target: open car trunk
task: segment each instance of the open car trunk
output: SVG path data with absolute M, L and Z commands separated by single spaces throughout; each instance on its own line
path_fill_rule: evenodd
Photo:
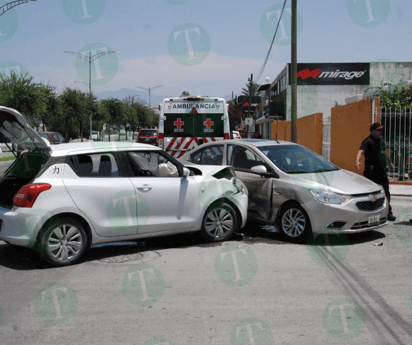
M 13 204 L 13 200 L 14 196 L 21 187 L 31 182 L 47 161 L 50 156 L 49 152 L 50 148 L 47 144 L 34 130 L 30 128 L 22 115 L 16 110 L 0 106 L 0 142 L 9 146 L 14 145 L 17 147 L 17 159 L 6 171 L 0 178 L 0 207 L 12 208 Z
M 0 178 L 0 207 L 12 209 L 14 196 L 22 186 L 30 183 L 40 171 L 47 161 L 47 157 L 37 152 L 23 152 L 16 160 L 6 171 Z

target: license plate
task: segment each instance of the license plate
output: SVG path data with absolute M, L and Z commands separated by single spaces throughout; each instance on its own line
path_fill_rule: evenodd
M 369 216 L 368 219 L 368 225 L 379 224 L 380 222 L 380 214 L 375 214 L 377 215 Z
M 150 139 L 146 138 L 145 140 L 146 142 L 150 142 Z

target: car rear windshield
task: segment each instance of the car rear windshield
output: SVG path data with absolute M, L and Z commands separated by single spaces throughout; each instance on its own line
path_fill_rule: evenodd
M 142 130 L 140 133 L 141 136 L 155 136 L 156 134 L 156 130 Z
M 299 145 L 275 145 L 269 146 L 258 147 L 258 149 L 264 153 L 279 169 L 286 173 L 291 174 L 313 173 L 339 170 L 337 167 L 319 155 L 304 147 Z

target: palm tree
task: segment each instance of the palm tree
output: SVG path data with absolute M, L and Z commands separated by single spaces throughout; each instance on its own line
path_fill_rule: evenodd
M 188 91 L 183 91 L 180 96 L 180 97 L 189 96 L 190 94 L 190 92 Z
M 246 87 L 242 88 L 242 95 L 244 95 L 249 96 L 249 95 L 253 96 L 257 95 L 257 91 L 260 85 L 256 83 L 251 83 L 253 84 L 247 83 L 246 82 Z

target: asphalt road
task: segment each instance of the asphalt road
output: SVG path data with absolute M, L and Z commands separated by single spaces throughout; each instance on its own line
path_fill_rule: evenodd
M 179 236 L 93 247 L 80 264 L 65 268 L 51 268 L 44 264 L 35 253 L 0 242 L 0 338 L 2 344 L 65 344 L 74 343 L 103 344 L 223 344 L 239 345 L 298 344 L 352 344 L 412 344 L 412 223 L 408 222 L 412 213 L 412 198 L 394 197 L 392 203 L 398 221 L 378 230 L 350 236 L 328 237 L 328 246 L 323 235 L 307 245 L 295 245 L 281 242 L 278 235 L 251 224 L 231 241 L 220 244 L 207 244 L 196 235 Z

